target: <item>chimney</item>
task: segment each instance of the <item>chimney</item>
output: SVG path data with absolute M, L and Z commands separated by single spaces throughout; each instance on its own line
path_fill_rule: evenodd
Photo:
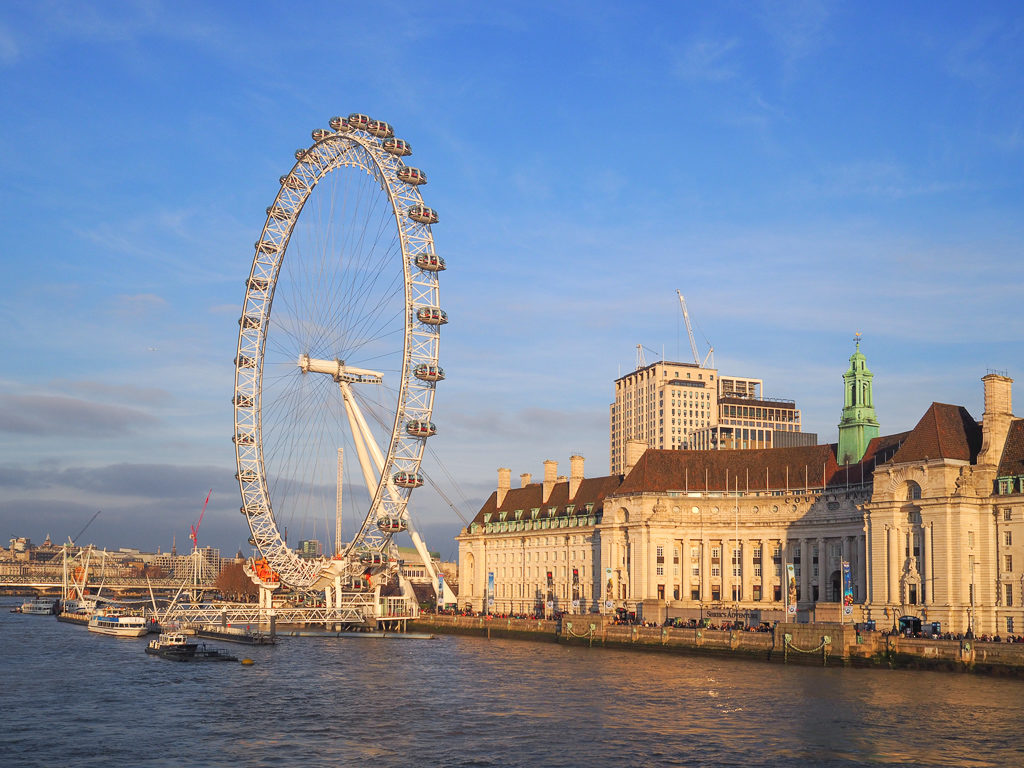
M 977 465 L 997 465 L 1001 457 L 1012 418 L 1012 388 L 1013 380 L 1007 376 L 995 373 L 990 373 L 983 377 L 984 387 L 983 444 L 977 460 Z
M 584 475 L 584 457 L 577 455 L 570 456 L 570 470 L 568 494 L 570 501 L 574 498 L 582 482 Z
M 510 489 L 511 470 L 507 468 L 498 468 L 498 474 L 497 497 L 497 507 L 501 506 L 507 493 Z
M 629 474 L 649 446 L 645 441 L 636 439 L 631 439 L 626 441 L 625 456 L 625 470 L 624 474 Z
M 530 473 L 524 473 L 520 475 L 521 481 L 521 487 L 525 488 L 532 482 L 532 477 Z
M 542 499 L 542 503 L 547 503 L 556 481 L 557 473 L 557 461 L 553 460 L 544 460 L 544 477 Z

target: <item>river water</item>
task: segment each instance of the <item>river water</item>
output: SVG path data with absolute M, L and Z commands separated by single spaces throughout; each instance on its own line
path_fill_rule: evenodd
M 283 638 L 275 648 L 213 644 L 256 660 L 256 665 L 177 663 L 145 655 L 145 641 L 100 636 L 49 617 L 10 614 L 10 599 L 0 613 L 0 765 L 11 766 L 401 766 L 1024 766 L 1024 682 L 959 674 L 799 667 L 735 660 L 451 636 L 426 640 Z

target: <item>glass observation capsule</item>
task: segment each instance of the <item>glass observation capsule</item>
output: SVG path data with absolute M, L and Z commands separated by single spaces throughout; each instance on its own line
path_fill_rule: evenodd
M 353 113 L 348 116 L 348 122 L 351 127 L 365 131 L 371 122 L 375 122 L 368 115 L 357 113 Z
M 352 130 L 352 126 L 350 124 L 348 119 L 340 116 L 335 116 L 330 119 L 329 124 L 332 130 L 339 132 L 348 132 Z
M 433 325 L 440 325 L 445 324 L 449 321 L 446 312 L 436 307 L 422 307 L 416 310 L 417 319 L 424 324 Z
M 407 212 L 408 217 L 415 221 L 424 224 L 434 224 L 439 221 L 439 217 L 436 211 L 422 204 L 417 204 L 410 207 Z
M 427 271 L 442 271 L 446 269 L 446 265 L 444 259 L 433 253 L 421 253 L 416 256 L 415 261 L 416 266 L 421 269 Z
M 383 149 L 390 154 L 397 156 L 406 156 L 411 155 L 412 151 L 411 146 L 406 141 L 395 138 L 391 138 L 383 142 Z
M 377 120 L 371 120 L 366 127 L 366 131 L 375 137 L 385 139 L 393 137 L 394 133 L 391 125 L 383 121 Z
M 414 376 L 420 380 L 430 382 L 442 381 L 445 377 L 444 369 L 439 366 L 431 364 L 419 364 L 414 370 Z
M 416 186 L 422 185 L 427 183 L 426 174 L 417 168 L 404 166 L 397 171 L 396 175 L 398 179 L 408 184 Z
M 384 533 L 399 533 L 405 531 L 408 527 L 405 521 L 396 517 L 386 517 L 378 518 L 377 523 L 378 528 Z
M 424 483 L 422 475 L 417 472 L 410 472 L 402 471 L 394 474 L 392 477 L 394 484 L 403 488 L 420 488 Z
M 313 130 L 311 134 L 313 141 L 320 141 L 326 138 L 331 135 L 331 132 L 325 129 L 319 128 Z
M 409 435 L 416 437 L 430 437 L 436 435 L 436 427 L 433 422 L 422 420 L 412 420 L 406 423 L 406 430 Z

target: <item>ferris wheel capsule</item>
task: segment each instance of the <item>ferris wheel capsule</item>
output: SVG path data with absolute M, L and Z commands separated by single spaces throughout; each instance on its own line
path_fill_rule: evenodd
M 385 139 L 393 137 L 394 133 L 392 127 L 386 122 L 378 120 L 371 120 L 366 127 L 367 132 L 376 137 Z
M 426 174 L 417 168 L 405 166 L 397 171 L 396 175 L 398 179 L 408 184 L 416 186 L 427 184 L 427 179 Z
M 446 312 L 436 307 L 420 307 L 416 313 L 417 319 L 424 324 L 439 326 L 448 323 L 448 317 Z
M 260 317 L 257 315 L 246 314 L 239 318 L 239 325 L 244 329 L 258 329 L 261 324 Z
M 415 367 L 414 372 L 414 376 L 421 381 L 432 382 L 437 382 L 445 379 L 445 372 L 440 366 L 431 364 L 420 364 Z
M 407 433 L 415 437 L 420 437 L 424 438 L 436 435 L 436 427 L 433 422 L 415 419 L 407 422 L 406 427 Z
M 239 432 L 233 438 L 233 442 L 240 445 L 250 445 L 254 444 L 255 438 L 252 433 L 243 433 Z
M 382 532 L 391 534 L 398 533 L 405 531 L 408 526 L 406 522 L 400 518 L 390 517 L 382 517 L 377 519 L 377 526 Z
M 257 277 L 252 277 L 247 281 L 246 285 L 249 290 L 261 292 L 265 292 L 269 287 L 269 280 Z
M 384 557 L 381 552 L 371 551 L 364 551 L 359 554 L 359 562 L 365 565 L 380 565 L 384 563 Z
M 424 483 L 422 475 L 417 472 L 410 472 L 402 471 L 394 474 L 392 477 L 394 484 L 403 488 L 420 488 Z
M 313 141 L 320 141 L 330 136 L 330 131 L 325 129 L 319 128 L 313 130 L 311 134 Z
M 390 154 L 397 156 L 408 156 L 412 154 L 411 144 L 401 139 L 393 138 L 385 140 L 382 146 L 384 150 Z
M 266 214 L 271 218 L 277 220 L 288 220 L 291 216 L 291 212 L 286 209 L 279 206 L 268 206 L 266 209 Z
M 421 253 L 416 256 L 415 262 L 416 266 L 422 270 L 436 272 L 446 270 L 446 265 L 444 259 L 433 253 Z
M 419 223 L 426 224 L 433 224 L 438 223 L 439 217 L 435 210 L 421 204 L 417 204 L 412 206 L 408 209 L 407 214 L 410 218 Z
M 337 132 L 348 132 L 352 130 L 352 127 L 347 118 L 336 116 L 330 119 L 329 124 L 332 129 Z
M 301 161 L 309 150 L 306 148 L 297 148 L 294 153 L 296 160 Z
M 359 113 L 353 113 L 348 116 L 349 123 L 351 127 L 366 131 L 370 123 L 375 121 L 367 115 Z

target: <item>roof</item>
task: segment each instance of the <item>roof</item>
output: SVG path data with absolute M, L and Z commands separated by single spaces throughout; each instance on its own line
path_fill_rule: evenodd
M 1015 476 L 1024 474 L 1024 419 L 1016 419 L 1011 422 L 1002 453 L 997 473 L 998 477 Z
M 941 403 L 932 403 L 893 458 L 893 463 L 917 462 L 932 459 L 949 459 L 966 461 L 974 463 L 982 445 L 982 430 L 978 423 L 964 407 Z
M 596 514 L 603 511 L 603 501 L 606 496 L 616 490 L 622 482 L 622 475 L 607 476 L 583 479 L 574 497 L 569 499 L 569 483 L 566 479 L 556 482 L 547 501 L 543 501 L 543 483 L 532 483 L 522 488 L 509 489 L 501 505 L 497 505 L 497 491 L 492 493 L 472 521 L 483 524 L 485 515 L 506 511 L 522 510 L 528 512 L 535 508 L 542 508 L 546 510 L 556 506 L 556 516 L 569 514 L 566 509 L 569 504 L 573 504 L 577 512 L 581 510 L 588 504 L 593 504 L 592 512 Z

